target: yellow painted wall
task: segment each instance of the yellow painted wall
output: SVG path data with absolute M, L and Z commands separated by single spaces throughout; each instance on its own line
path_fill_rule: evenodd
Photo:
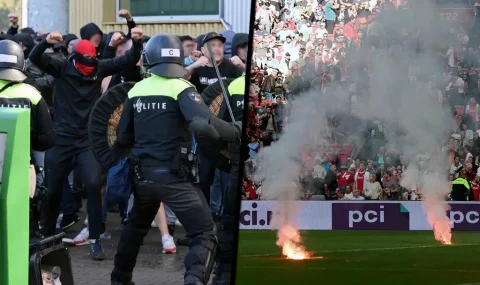
M 115 23 L 115 0 L 70 0 L 69 5 L 69 32 L 79 35 L 80 28 L 87 23 L 93 22 L 100 26 L 100 24 L 104 33 L 121 30 L 127 33 L 127 28 L 125 23 Z M 137 25 L 143 29 L 146 35 L 152 36 L 158 33 L 163 33 L 179 35 L 189 35 L 193 37 L 212 31 L 218 32 L 225 28 L 223 26 L 220 22 L 211 22 L 207 23 L 142 23 Z

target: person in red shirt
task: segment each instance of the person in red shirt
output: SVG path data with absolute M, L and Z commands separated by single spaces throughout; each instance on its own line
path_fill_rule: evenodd
M 473 192 L 474 201 L 479 201 L 480 199 L 479 195 L 480 193 L 480 189 L 479 176 L 477 175 L 473 181 L 471 183 L 471 188 Z
M 355 182 L 354 189 L 358 189 L 362 194 L 364 189 L 365 189 L 366 181 L 369 181 L 369 172 L 366 171 L 364 162 L 361 162 L 358 170 L 355 174 L 354 180 Z
M 340 171 L 337 175 L 338 182 L 338 186 L 341 190 L 345 191 L 347 186 L 353 187 L 354 180 L 354 176 L 353 169 L 349 169 L 347 170 L 345 166 L 341 166 L 341 173 Z
M 243 183 L 243 191 L 246 195 L 246 198 L 249 200 L 256 200 L 256 193 L 255 189 L 251 186 L 251 184 L 248 180 L 244 180 Z

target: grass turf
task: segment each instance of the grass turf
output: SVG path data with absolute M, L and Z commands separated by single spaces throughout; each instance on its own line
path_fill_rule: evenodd
M 258 231 L 240 230 L 237 268 L 237 285 L 272 284 L 276 285 L 287 284 L 349 284 L 412 284 L 433 285 L 480 284 L 480 232 L 454 232 L 451 246 L 445 246 L 434 240 L 432 232 L 428 231 L 302 231 L 303 243 L 309 251 L 313 251 L 317 259 L 296 261 L 284 259 L 281 255 L 281 250 L 276 244 L 276 231 Z

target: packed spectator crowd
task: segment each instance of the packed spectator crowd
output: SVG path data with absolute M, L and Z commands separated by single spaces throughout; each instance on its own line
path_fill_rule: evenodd
M 306 200 L 422 200 L 421 185 L 414 184 L 409 190 L 399 184 L 409 162 L 400 150 L 394 148 L 388 141 L 388 134 L 399 130 L 390 127 L 390 122 L 377 118 L 361 122 L 355 115 L 358 101 L 368 95 L 372 76 L 371 64 L 379 50 L 398 44 L 420 51 L 426 49 L 419 29 L 404 28 L 390 24 L 402 25 L 402 21 L 395 21 L 389 19 L 409 19 L 412 4 L 407 0 L 257 0 L 254 36 L 254 50 L 251 74 L 252 85 L 247 114 L 247 129 L 249 156 L 246 166 L 248 175 L 243 184 L 243 200 L 261 199 L 261 183 L 254 180 L 259 151 L 280 139 L 288 121 L 289 109 L 301 93 L 315 87 L 321 93 L 335 92 L 349 95 L 343 103 L 346 108 L 327 115 L 327 125 L 318 143 L 321 147 L 305 151 L 302 158 L 303 169 L 295 186 L 301 189 L 299 199 Z M 480 15 L 480 1 L 467 1 L 473 18 L 460 22 L 450 22 L 437 29 L 443 29 L 450 42 L 444 46 L 431 49 L 445 70 L 429 77 L 423 76 L 416 66 L 410 66 L 406 75 L 410 84 L 424 88 L 433 101 L 441 105 L 452 118 L 452 127 L 431 151 L 443 153 L 448 158 L 450 166 L 445 172 L 451 182 L 459 177 L 465 177 L 471 187 L 468 194 L 458 200 L 479 200 L 479 172 L 480 149 L 479 128 L 480 112 L 479 97 L 480 79 L 478 73 L 480 52 L 477 15 Z M 419 161 L 424 160 L 426 156 L 419 155 Z M 444 199 L 452 199 L 450 195 Z
M 0 34 L 0 40 L 13 40 L 23 49 L 26 62 L 25 74 L 27 78 L 24 82 L 38 89 L 48 105 L 57 135 L 57 142 L 66 135 L 70 141 L 61 145 L 81 146 L 82 150 L 73 150 L 66 154 L 74 157 L 71 163 L 67 162 L 62 168 L 73 169 L 67 177 L 49 177 L 50 171 L 44 171 L 45 160 L 45 152 L 34 151 L 32 161 L 38 173 L 37 189 L 55 180 L 64 181 L 61 199 L 56 207 L 61 207 L 61 212 L 56 225 L 58 231 L 66 231 L 80 220 L 80 214 L 85 218 L 85 228 L 71 240 L 69 232 L 63 241 L 77 245 L 89 245 L 91 259 L 103 260 L 105 255 L 100 241 L 112 238 L 106 227 L 107 212 L 121 214 L 122 224 L 128 223 L 128 214 L 134 202 L 110 203 L 105 199 L 106 173 L 96 173 L 97 168 L 89 166 L 88 174 L 78 166 L 89 159 L 94 159 L 90 153 L 88 158 L 82 156 L 84 152 L 89 152 L 87 130 L 88 115 L 97 99 L 113 87 L 124 82 L 137 82 L 149 76 L 141 63 L 141 49 L 145 47 L 151 37 L 143 34 L 143 30 L 137 27 L 129 10 L 121 9 L 118 16 L 127 22 L 128 32 L 120 31 L 105 33 L 94 23 L 87 24 L 76 34 L 61 35 L 57 32 L 40 30 L 36 31 L 31 28 L 20 28 L 18 16 L 14 13 L 9 14 L 10 28 Z M 222 59 L 217 63 L 221 76 L 225 78 L 237 78 L 244 73 L 246 61 L 246 50 L 249 35 L 226 30 L 222 35 L 214 32 L 193 36 L 178 36 L 183 45 L 184 65 L 190 71 L 187 79 L 195 86 L 199 93 L 218 80 L 215 70 L 210 64 L 210 60 L 201 52 L 207 42 L 216 42 L 210 46 L 215 56 Z M 179 223 L 174 214 L 166 207 L 161 207 L 155 219 L 152 223 L 152 227 L 158 227 L 161 233 L 164 253 L 176 253 L 176 246 L 173 240 L 175 228 Z M 42 238 L 41 228 L 43 223 L 39 218 L 46 213 L 35 213 L 31 218 L 31 238 Z M 92 196 L 87 191 L 98 191 L 87 189 L 93 184 L 101 186 L 103 202 L 90 200 L 97 197 L 97 193 Z M 101 220 L 99 237 L 93 237 L 89 225 L 93 219 Z M 102 214 L 92 217 L 90 207 L 103 204 Z M 73 71 L 58 73 L 59 66 L 65 66 L 71 63 Z M 88 219 L 83 211 L 82 201 L 88 197 Z M 219 205 L 216 210 L 212 208 L 212 215 L 219 215 Z M 104 69 L 101 74 L 96 71 L 101 64 Z M 55 160 L 63 159 L 57 155 L 49 158 Z M 213 197 L 221 202 L 221 197 Z M 78 81 L 83 83 L 77 87 Z M 183 245 L 188 245 L 188 239 Z M 66 126 L 71 129 L 65 131 Z

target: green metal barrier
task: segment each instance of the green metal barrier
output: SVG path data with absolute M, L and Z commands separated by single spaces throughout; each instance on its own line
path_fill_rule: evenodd
M 30 157 L 30 109 L 0 108 L 0 285 L 21 285 L 28 284 L 29 254 L 29 199 L 30 175 L 29 171 Z

